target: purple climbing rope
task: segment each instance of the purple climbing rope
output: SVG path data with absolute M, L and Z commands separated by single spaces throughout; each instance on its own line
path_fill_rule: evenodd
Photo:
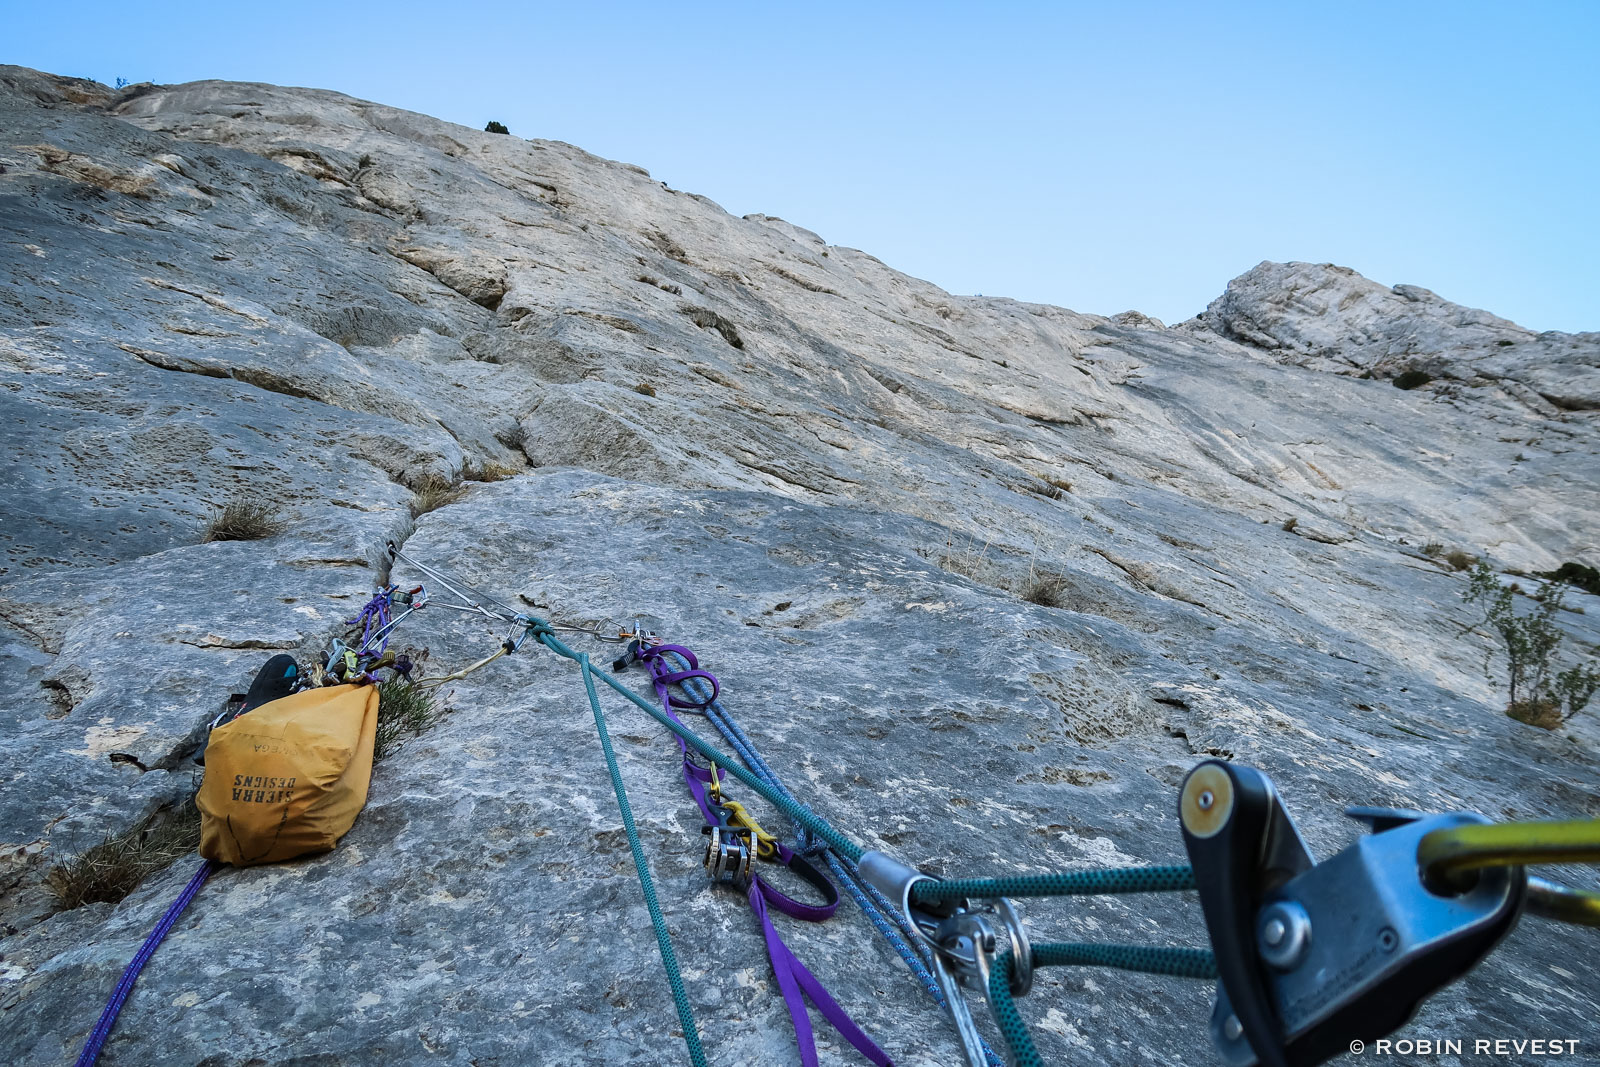
M 124 971 L 110 999 L 101 1014 L 76 1063 L 76 1067 L 93 1067 L 114 1026 L 121 1009 L 142 970 L 182 913 L 218 865 L 206 859 L 177 898 L 169 907 Z

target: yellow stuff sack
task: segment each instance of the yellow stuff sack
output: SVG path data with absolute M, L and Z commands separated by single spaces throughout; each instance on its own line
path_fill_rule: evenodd
M 195 802 L 202 815 L 200 853 L 205 858 L 237 866 L 271 863 L 332 849 L 352 825 L 367 799 L 380 699 L 375 685 L 341 685 L 305 690 L 268 702 L 212 730 L 205 754 L 205 774 Z

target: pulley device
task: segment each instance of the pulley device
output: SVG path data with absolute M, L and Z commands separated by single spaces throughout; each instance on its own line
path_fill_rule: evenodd
M 1319 1063 L 1347 1049 L 1353 1040 L 1369 1041 L 1394 1031 L 1410 1019 L 1425 998 L 1475 966 L 1515 925 L 1525 900 L 1528 879 L 1522 867 L 1488 868 L 1465 884 L 1430 878 L 1419 858 L 1419 845 L 1432 833 L 1488 823 L 1481 816 L 1460 813 L 1435 815 L 1380 809 L 1352 809 L 1349 814 L 1368 823 L 1373 832 L 1319 865 L 1315 862 L 1267 776 L 1251 768 L 1209 760 L 1192 770 L 1182 786 L 1179 809 L 1183 835 L 1212 943 L 1219 980 L 1210 1027 L 1212 1042 L 1227 1067 L 1291 1067 Z
M 1347 813 L 1371 831 L 1322 864 L 1315 861 L 1266 774 L 1248 767 L 1208 759 L 1189 772 L 1180 791 L 1179 818 L 1191 866 L 1006 878 L 976 882 L 942 882 L 878 851 L 861 856 L 861 876 L 900 909 L 924 942 L 970 1067 L 991 1064 L 961 989 L 970 985 L 987 998 L 1017 1066 L 1041 1063 L 1012 1000 L 1028 991 L 1035 967 L 1053 964 L 1096 964 L 1167 975 L 1218 979 L 1209 1034 L 1225 1067 L 1308 1067 L 1340 1054 L 1356 1040 L 1370 1042 L 1406 1024 L 1427 997 L 1470 970 L 1512 929 L 1523 911 L 1587 925 L 1600 925 L 1600 896 L 1529 878 L 1521 863 L 1600 860 L 1600 822 L 1493 824 L 1475 813 L 1428 814 L 1388 808 L 1349 808 Z M 1019 895 L 1122 893 L 1193 888 L 1198 891 L 1212 950 L 1107 945 L 1032 944 L 1006 894 Z
M 1005 979 L 1012 996 L 1023 996 L 1031 989 L 1033 957 L 1029 940 L 1014 906 L 1006 897 L 997 897 L 976 906 L 964 897 L 921 905 L 913 903 L 913 892 L 920 883 L 932 883 L 937 880 L 880 851 L 867 852 L 859 862 L 859 872 L 866 882 L 900 908 L 931 954 L 933 973 L 953 1018 L 968 1064 L 983 1067 L 988 1062 L 983 1041 L 960 989 L 971 981 L 981 990 L 989 989 L 996 955 L 1007 954 L 1016 964 Z

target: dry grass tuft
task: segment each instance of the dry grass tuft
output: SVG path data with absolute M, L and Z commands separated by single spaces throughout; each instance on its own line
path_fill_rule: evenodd
M 1068 583 L 1062 575 L 1047 571 L 1038 571 L 1031 567 L 1028 574 L 1016 589 L 1017 595 L 1027 602 L 1046 607 L 1062 607 L 1062 598 L 1067 589 Z
M 258 540 L 274 536 L 284 531 L 286 525 L 270 505 L 237 500 L 228 502 L 208 523 L 204 536 L 204 542 Z
M 688 317 L 696 325 L 704 329 L 715 329 L 729 345 L 736 349 L 743 349 L 745 344 L 734 323 L 713 310 L 689 305 L 680 308 L 680 312 Z
M 1472 569 L 1478 562 L 1478 557 L 1463 550 L 1455 549 L 1447 553 L 1444 557 L 1446 563 L 1455 571 L 1462 571 Z
M 1556 730 L 1564 722 L 1559 703 L 1549 699 L 1519 701 L 1511 704 L 1506 709 L 1507 716 L 1519 722 L 1549 730 Z
M 431 475 L 414 490 L 414 498 L 410 509 L 413 517 L 419 517 L 455 502 L 465 493 L 465 486 Z
M 462 478 L 467 481 L 491 483 L 506 479 L 518 473 L 518 469 L 510 465 L 496 461 L 487 461 L 479 465 L 467 464 L 462 468 Z
M 163 809 L 154 813 L 133 828 L 107 838 L 82 853 L 55 866 L 45 877 L 61 909 L 66 910 L 92 903 L 116 903 L 128 895 L 148 876 L 198 848 L 200 837 L 200 814 L 190 799 L 177 810 Z
M 636 280 L 642 283 L 653 286 L 672 295 L 682 295 L 682 290 L 678 285 L 657 279 L 647 274 L 640 274 Z
M 944 570 L 996 588 L 1004 587 L 1003 569 L 997 561 L 989 557 L 991 542 L 986 540 L 981 546 L 973 539 L 968 539 L 965 548 L 957 548 L 956 535 L 951 533 L 943 545 L 917 549 L 918 553 Z

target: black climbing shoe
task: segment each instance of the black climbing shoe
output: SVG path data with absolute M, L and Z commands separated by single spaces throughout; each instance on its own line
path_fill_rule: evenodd
M 300 678 L 299 668 L 294 658 L 286 654 L 274 655 L 261 669 L 248 690 L 243 706 L 237 714 L 244 714 L 271 701 L 287 696 L 295 690 Z

